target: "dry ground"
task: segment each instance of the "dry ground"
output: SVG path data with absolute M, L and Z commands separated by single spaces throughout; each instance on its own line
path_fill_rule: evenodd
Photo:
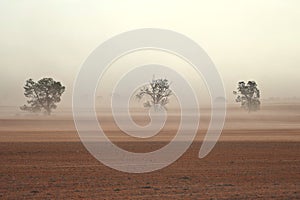
M 283 104 L 266 106 L 259 112 L 249 114 L 234 108 L 229 108 L 225 127 L 220 140 L 210 154 L 203 159 L 198 159 L 198 152 L 210 117 L 204 114 L 200 123 L 197 139 L 185 154 L 173 164 L 161 170 L 144 174 L 131 174 L 119 172 L 105 166 L 91 156 L 84 147 L 77 136 L 72 119 L 68 116 L 58 115 L 50 117 L 22 116 L 2 116 L 0 120 L 0 156 L 1 160 L 0 173 L 0 199 L 273 199 L 300 199 L 300 105 Z M 160 134 L 152 138 L 144 140 L 132 139 L 120 132 L 108 117 L 99 120 L 110 137 L 116 144 L 125 149 L 136 152 L 152 151 L 165 145 L 175 134 L 177 117 L 173 116 L 168 122 L 169 123 Z M 143 117 L 138 117 L 142 124 L 147 119 Z

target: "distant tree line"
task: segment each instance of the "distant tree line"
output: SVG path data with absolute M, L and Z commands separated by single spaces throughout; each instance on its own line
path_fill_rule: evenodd
M 27 99 L 27 104 L 20 107 L 21 110 L 32 112 L 42 112 L 50 116 L 53 110 L 57 108 L 57 104 L 61 101 L 61 97 L 65 90 L 65 86 L 62 85 L 61 82 L 53 80 L 53 78 L 43 78 L 36 82 L 30 78 L 26 82 L 24 88 L 25 91 L 24 94 Z M 144 107 L 148 108 L 152 106 L 160 105 L 160 106 L 164 107 L 170 102 L 170 97 L 173 93 L 170 87 L 170 83 L 168 79 L 157 79 L 153 78 L 149 83 L 139 89 L 135 96 L 139 99 L 146 98 L 146 100 L 144 103 Z M 235 101 L 241 103 L 241 107 L 249 112 L 256 111 L 260 109 L 260 92 L 255 81 L 248 81 L 247 84 L 243 81 L 239 81 L 238 84 L 237 90 L 233 91 L 234 95 L 236 95 Z

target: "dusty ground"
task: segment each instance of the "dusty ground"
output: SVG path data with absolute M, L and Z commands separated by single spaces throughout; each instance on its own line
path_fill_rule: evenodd
M 144 174 L 131 174 L 119 172 L 105 166 L 91 156 L 84 147 L 77 136 L 72 119 L 68 117 L 60 115 L 50 117 L 22 116 L 2 116 L 0 120 L 0 199 L 272 199 L 300 199 L 300 105 L 273 105 L 264 107 L 261 112 L 248 114 L 236 109 L 229 109 L 225 128 L 219 141 L 211 153 L 204 159 L 198 159 L 198 152 L 206 129 L 209 116 L 204 115 L 196 140 L 185 154 L 173 164 L 161 170 Z M 176 117 L 169 119 L 169 124 L 158 136 L 144 141 L 131 139 L 120 132 L 113 124 L 109 118 L 102 120 L 103 126 L 116 144 L 125 149 L 136 152 L 152 151 L 165 145 L 174 136 L 176 127 Z

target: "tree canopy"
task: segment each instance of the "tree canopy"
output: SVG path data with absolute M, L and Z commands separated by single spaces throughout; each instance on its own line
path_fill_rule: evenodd
M 246 85 L 244 81 L 239 81 L 238 84 L 237 90 L 233 92 L 236 96 L 237 94 L 236 101 L 241 103 L 241 107 L 243 108 L 249 112 L 251 111 L 255 111 L 260 109 L 260 104 L 261 104 L 259 99 L 260 97 L 260 92 L 258 88 L 257 87 L 257 83 L 254 81 L 248 81 L 248 83 Z
M 155 79 L 153 78 L 151 82 L 145 86 L 139 89 L 138 94 L 137 92 L 136 96 L 138 99 L 142 99 L 144 96 L 149 97 L 150 97 L 150 100 L 148 100 L 144 103 L 144 107 L 150 107 L 154 105 L 158 105 L 158 104 L 164 107 L 165 107 L 165 105 L 169 103 L 169 98 L 172 94 L 172 90 L 170 88 L 170 84 L 168 80 L 166 79 Z
M 36 82 L 31 79 L 28 79 L 25 84 L 24 89 L 25 90 L 24 95 L 28 98 L 27 103 L 29 105 L 24 105 L 19 109 L 31 112 L 43 112 L 46 114 L 50 115 L 52 111 L 52 110 L 57 108 L 56 104 L 60 102 L 61 100 L 61 96 L 64 92 L 66 87 L 61 85 L 61 83 L 56 81 L 51 78 L 42 78 L 42 79 Z

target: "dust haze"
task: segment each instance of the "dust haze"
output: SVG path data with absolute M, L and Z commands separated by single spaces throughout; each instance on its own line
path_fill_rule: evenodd
M 71 107 L 73 83 L 80 69 L 81 65 L 94 48 L 114 35 L 137 28 L 150 27 L 170 29 L 186 35 L 203 47 L 217 67 L 225 85 L 228 102 L 233 102 L 232 90 L 236 88 L 237 80 L 256 80 L 262 92 L 262 98 L 267 99 L 272 97 L 287 98 L 296 98 L 300 97 L 294 88 L 299 85 L 300 71 L 299 65 L 300 37 L 300 14 L 298 10 L 300 3 L 292 0 L 284 1 L 278 0 L 258 1 L 215 1 L 205 2 L 191 1 L 185 2 L 163 1 L 152 1 L 147 3 L 134 0 L 124 2 L 106 1 L 74 1 L 70 7 L 68 1 L 30 1 L 1 1 L 0 6 L 0 53 L 0 71 L 1 77 L 0 92 L 0 106 L 20 106 L 24 104 L 23 87 L 26 79 L 31 78 L 38 80 L 43 77 L 52 77 L 66 85 L 66 91 L 59 107 Z M 131 55 L 131 60 L 122 63 L 128 68 L 132 67 L 138 60 L 143 60 L 146 56 L 149 61 L 161 61 L 157 55 L 150 55 L 146 52 L 140 52 L 140 55 Z M 169 58 L 167 65 L 183 71 L 189 71 L 190 66 L 184 64 L 176 58 Z M 205 84 L 201 83 L 198 92 L 201 99 L 207 99 Z M 110 90 L 102 90 L 97 96 L 105 99 L 111 95 Z M 111 72 L 109 76 L 116 77 L 118 70 Z M 109 81 L 101 85 L 109 88 L 111 83 Z M 150 80 L 153 74 L 148 74 Z M 192 79 L 193 73 L 189 73 Z M 206 100 L 202 102 L 210 102 Z

